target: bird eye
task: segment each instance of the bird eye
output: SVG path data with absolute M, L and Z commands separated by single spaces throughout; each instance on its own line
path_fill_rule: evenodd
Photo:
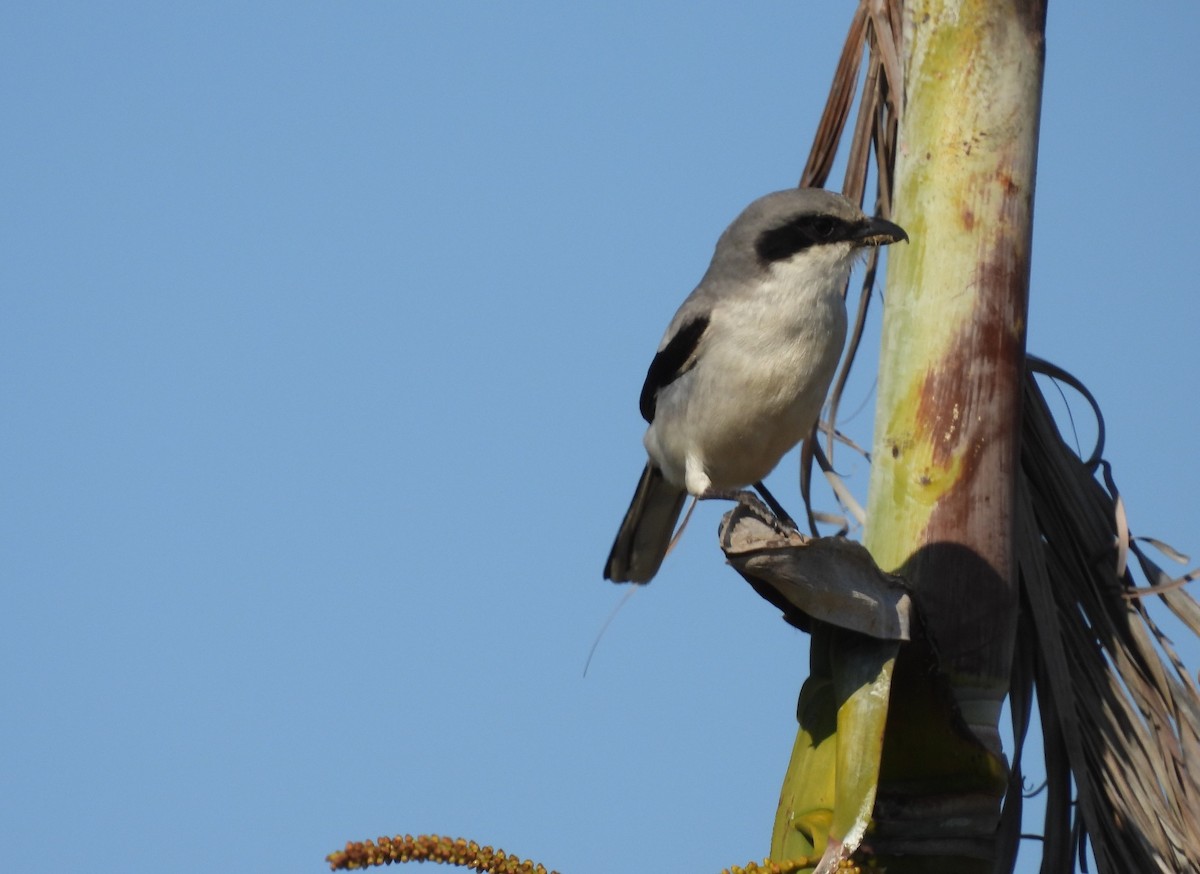
M 811 226 L 815 237 L 819 239 L 827 239 L 833 234 L 834 228 L 834 224 L 832 220 L 822 217 L 814 219 Z

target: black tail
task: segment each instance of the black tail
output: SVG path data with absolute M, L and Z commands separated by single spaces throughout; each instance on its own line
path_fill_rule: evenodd
M 686 491 L 668 482 L 658 468 L 647 462 L 632 501 L 619 530 L 604 570 L 604 577 L 615 582 L 648 583 L 657 572 L 666 554 L 686 497 Z

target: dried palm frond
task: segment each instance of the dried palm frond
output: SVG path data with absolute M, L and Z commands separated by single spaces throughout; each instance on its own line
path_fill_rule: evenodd
M 867 58 L 867 71 L 863 81 L 842 191 L 849 199 L 863 205 L 868 174 L 873 157 L 876 173 L 874 213 L 885 218 L 891 217 L 891 192 L 899 114 L 901 39 L 900 4 L 891 0 L 862 0 L 855 10 L 835 73 L 831 88 L 800 182 L 801 187 L 826 185 L 858 90 L 864 52 Z M 839 501 L 861 525 L 862 512 L 855 502 L 846 503 L 847 491 L 833 468 L 836 421 L 842 394 L 862 340 L 876 279 L 879 250 L 870 251 L 860 293 L 855 320 L 828 404 L 828 425 L 817 425 L 802 446 L 800 484 L 811 531 L 816 536 L 818 516 L 811 511 L 811 479 L 819 429 L 827 433 L 826 459 L 818 459 Z
M 1200 842 L 1200 783 L 1188 762 L 1200 763 L 1200 695 L 1192 678 L 1146 609 L 1142 593 L 1162 598 L 1193 635 L 1200 635 L 1200 606 L 1178 584 L 1196 576 L 1196 571 L 1172 582 L 1131 536 L 1109 466 L 1102 458 L 1103 424 L 1098 421 L 1101 438 L 1090 459 L 1081 459 L 1059 433 L 1033 372 L 1048 373 L 1076 388 L 1099 411 L 1085 387 L 1062 371 L 1031 358 L 1025 394 L 1017 550 L 1030 637 L 1033 670 L 1018 676 L 1012 694 L 1027 700 L 1031 680 L 1037 688 L 1047 760 L 1048 797 L 1043 872 L 1071 870 L 1082 842 L 1071 837 L 1085 834 L 1092 844 L 1100 872 L 1192 872 Z M 1133 553 L 1154 589 L 1137 590 L 1126 555 Z M 1071 782 L 1078 796 L 1071 807 Z

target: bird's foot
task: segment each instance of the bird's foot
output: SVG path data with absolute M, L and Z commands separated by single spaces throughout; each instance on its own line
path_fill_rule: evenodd
M 734 501 L 742 505 L 768 526 L 785 535 L 790 531 L 797 530 L 795 524 L 785 512 L 781 516 L 772 510 L 755 492 L 748 490 L 718 490 L 710 489 L 697 496 L 699 500 L 725 500 Z

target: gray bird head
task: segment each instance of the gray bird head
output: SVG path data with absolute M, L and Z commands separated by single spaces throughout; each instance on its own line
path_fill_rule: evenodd
M 743 269 L 768 269 L 775 265 L 786 263 L 801 253 L 823 251 L 832 262 L 849 264 L 855 252 L 865 246 L 883 245 L 908 239 L 906 231 L 890 221 L 865 215 L 854 203 L 837 193 L 815 188 L 795 188 L 768 194 L 751 203 L 734 221 L 720 237 L 714 257 L 714 265 L 721 261 L 727 267 L 737 264 Z

